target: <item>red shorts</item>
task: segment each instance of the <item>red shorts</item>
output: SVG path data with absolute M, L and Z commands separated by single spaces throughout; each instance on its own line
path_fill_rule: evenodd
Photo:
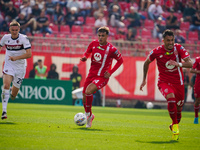
M 87 77 L 84 84 L 83 92 L 84 94 L 87 87 L 90 83 L 92 83 L 96 85 L 98 90 L 102 88 L 108 83 L 109 79 L 108 77 L 108 79 L 103 77 L 96 76 L 94 77 Z
M 194 94 L 195 98 L 199 98 L 200 96 L 200 85 L 195 84 L 194 87 Z
M 185 97 L 184 85 L 176 84 L 174 84 L 162 82 L 163 83 L 158 83 L 158 87 L 163 96 L 166 98 L 167 95 L 171 93 L 174 93 L 176 100 L 177 106 L 182 107 L 184 103 L 184 95 Z

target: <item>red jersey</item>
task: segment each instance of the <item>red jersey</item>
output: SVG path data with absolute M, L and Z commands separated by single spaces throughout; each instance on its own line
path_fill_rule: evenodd
M 98 40 L 94 40 L 94 41 L 90 43 L 85 53 L 84 52 L 84 56 L 88 58 L 90 54 L 92 54 L 91 59 L 91 65 L 88 76 L 104 76 L 105 71 L 106 71 L 110 72 L 113 58 L 117 60 L 117 61 L 121 59 L 122 59 L 121 54 L 112 44 L 108 43 L 105 45 L 100 45 L 99 41 Z
M 173 65 L 168 65 L 169 61 L 169 60 L 173 60 L 179 63 L 180 61 L 181 63 L 181 59 L 185 59 L 185 58 L 189 57 L 189 53 L 186 51 L 184 47 L 179 44 L 174 44 L 174 48 L 170 51 L 167 51 L 164 47 L 164 45 L 162 45 L 152 50 L 149 57 L 150 61 L 153 61 L 155 58 L 157 61 L 157 67 L 158 65 L 159 75 L 158 82 L 165 82 L 175 84 L 181 84 L 181 86 L 184 82 L 183 81 L 183 75 L 182 69 L 181 67 L 177 67 Z
M 198 70 L 200 70 L 200 57 L 196 57 L 194 64 L 193 62 L 193 67 L 191 68 Z M 196 85 L 200 85 L 200 74 L 196 74 L 196 78 L 195 83 Z

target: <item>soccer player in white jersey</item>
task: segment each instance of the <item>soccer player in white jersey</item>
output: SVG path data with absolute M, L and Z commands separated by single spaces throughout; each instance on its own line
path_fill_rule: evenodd
M 6 48 L 5 62 L 3 72 L 3 88 L 1 96 L 2 100 L 3 113 L 2 114 L 1 119 L 6 119 L 7 117 L 7 106 L 10 94 L 10 86 L 12 81 L 12 85 L 11 98 L 13 101 L 17 95 L 22 82 L 26 72 L 26 59 L 31 57 L 32 53 L 31 52 L 31 45 L 27 36 L 19 33 L 20 29 L 20 25 L 17 21 L 12 21 L 9 28 L 10 34 L 5 34 L 2 38 L 0 42 L 0 52 L 5 44 Z
M 186 51 L 184 47 L 179 44 L 175 43 L 174 42 L 174 35 L 173 31 L 169 30 L 165 30 L 163 34 L 163 40 L 164 44 L 152 50 L 144 63 L 143 74 L 143 80 L 141 85 L 140 88 L 141 91 L 146 84 L 146 79 L 149 66 L 150 63 L 156 59 L 159 73 L 158 84 L 157 84 L 159 89 L 162 94 L 166 99 L 168 103 L 168 110 L 170 117 L 172 120 L 172 125 L 171 123 L 170 128 L 172 131 L 174 140 L 178 140 L 179 136 L 179 127 L 178 125 L 181 119 L 181 113 L 182 107 L 184 103 L 184 89 L 183 74 L 182 67 L 187 68 L 191 68 L 192 64 L 189 53 Z M 181 61 L 184 60 L 184 62 Z

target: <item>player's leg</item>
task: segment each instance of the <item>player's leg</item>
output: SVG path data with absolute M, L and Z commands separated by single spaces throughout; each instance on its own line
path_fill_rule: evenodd
M 3 110 L 1 119 L 6 119 L 7 117 L 7 106 L 9 98 L 10 89 L 10 85 L 13 79 L 14 78 L 10 75 L 4 74 L 3 77 L 3 88 L 1 96 L 2 96 L 2 106 Z
M 198 120 L 198 114 L 200 106 L 199 103 L 200 105 L 200 97 L 199 97 L 195 99 L 194 107 L 195 115 L 194 124 L 198 124 L 199 123 Z
M 11 89 L 12 89 L 11 92 L 10 97 L 13 101 L 15 99 L 18 93 L 19 89 L 20 88 L 18 88 L 13 85 Z

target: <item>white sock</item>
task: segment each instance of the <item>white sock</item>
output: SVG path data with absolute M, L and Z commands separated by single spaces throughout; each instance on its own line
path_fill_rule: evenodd
M 3 112 L 7 112 L 7 106 L 9 98 L 9 94 L 10 90 L 7 90 L 3 89 L 2 94 L 2 102 Z

